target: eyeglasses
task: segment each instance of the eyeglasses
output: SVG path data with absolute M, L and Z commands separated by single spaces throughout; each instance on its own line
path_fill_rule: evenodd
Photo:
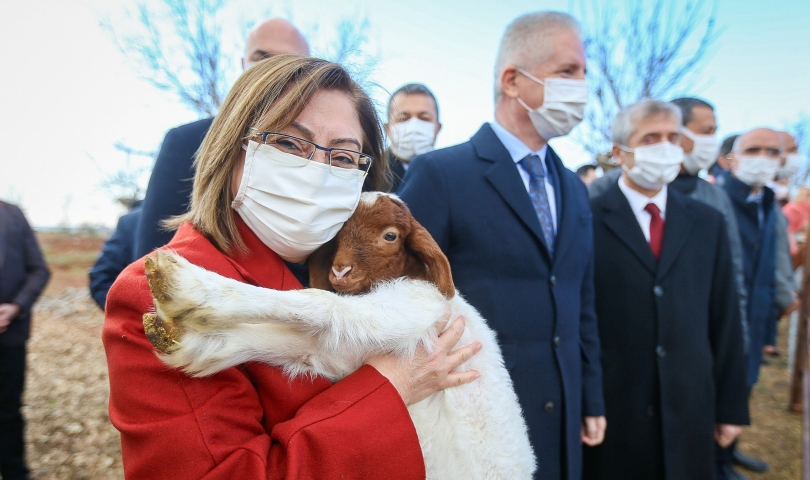
M 286 134 L 271 132 L 261 132 L 254 135 L 261 138 L 263 144 L 269 145 L 285 153 L 291 154 L 308 160 L 312 159 L 317 150 L 321 150 L 328 153 L 328 164 L 333 167 L 350 170 L 360 170 L 367 174 L 373 160 L 371 156 L 357 151 L 339 148 L 331 148 L 323 147 L 304 139 Z

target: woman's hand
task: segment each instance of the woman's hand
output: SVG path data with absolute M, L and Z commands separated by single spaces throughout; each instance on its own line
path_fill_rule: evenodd
M 423 346 L 418 348 L 412 361 L 407 361 L 389 354 L 370 357 L 365 362 L 374 367 L 392 383 L 399 393 L 406 405 L 414 404 L 445 388 L 466 384 L 480 377 L 478 371 L 452 372 L 482 349 L 482 345 L 479 341 L 453 351 L 465 329 L 465 319 L 460 315 L 448 329 L 440 334 L 434 352 L 429 354 Z

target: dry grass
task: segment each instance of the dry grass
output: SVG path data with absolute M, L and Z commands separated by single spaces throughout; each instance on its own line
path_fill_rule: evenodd
M 109 421 L 107 410 L 109 392 L 106 362 L 100 337 L 103 315 L 90 298 L 87 289 L 68 288 L 58 293 L 49 293 L 41 299 L 37 308 L 36 324 L 29 346 L 24 413 L 27 420 L 27 453 L 33 477 L 40 480 L 85 479 L 112 479 L 123 478 L 119 436 Z
M 788 411 L 789 385 L 787 370 L 787 319 L 782 319 L 779 323 L 779 331 L 778 350 L 783 353 L 781 357 L 771 358 L 771 365 L 763 365 L 758 383 L 754 388 L 750 405 L 752 420 L 752 425 L 744 434 L 740 443 L 741 450 L 770 464 L 771 468 L 769 472 L 761 474 L 739 470 L 753 480 L 794 480 L 800 478 L 802 421 L 801 415 Z

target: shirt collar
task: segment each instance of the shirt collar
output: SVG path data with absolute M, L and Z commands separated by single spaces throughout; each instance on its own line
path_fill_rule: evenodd
M 650 198 L 630 188 L 625 182 L 624 176 L 619 179 L 618 184 L 620 189 L 627 199 L 634 214 L 637 215 L 644 210 L 647 204 L 652 203 L 656 205 L 659 209 L 661 217 L 664 218 L 666 214 L 667 193 L 668 186 L 664 185 L 661 190 L 654 197 Z
M 545 168 L 545 159 L 548 146 L 547 144 L 537 151 L 533 151 L 514 135 L 502 126 L 496 121 L 492 121 L 491 126 L 495 134 L 507 150 L 515 163 L 519 162 L 529 155 L 534 154 L 538 156 L 543 162 Z
M 764 187 L 758 190 L 757 193 L 749 193 L 748 197 L 747 197 L 746 201 L 750 203 L 762 203 L 764 190 Z

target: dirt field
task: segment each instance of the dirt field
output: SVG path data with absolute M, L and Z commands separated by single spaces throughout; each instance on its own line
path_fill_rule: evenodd
M 39 236 L 53 275 L 45 294 L 38 303 L 33 335 L 29 343 L 28 374 L 24 409 L 27 420 L 28 459 L 34 478 L 39 480 L 92 479 L 123 479 L 118 433 L 110 424 L 107 412 L 108 384 L 106 365 L 100 334 L 103 316 L 87 294 L 87 271 L 95 259 L 103 239 L 94 237 L 48 233 Z M 801 416 L 786 411 L 788 388 L 785 357 L 781 357 L 764 368 L 752 400 L 753 426 L 743 434 L 742 449 L 769 462 L 772 471 L 760 475 L 744 472 L 750 479 L 798 479 L 801 462 Z M 786 321 L 780 323 L 780 351 L 787 352 L 784 344 Z

